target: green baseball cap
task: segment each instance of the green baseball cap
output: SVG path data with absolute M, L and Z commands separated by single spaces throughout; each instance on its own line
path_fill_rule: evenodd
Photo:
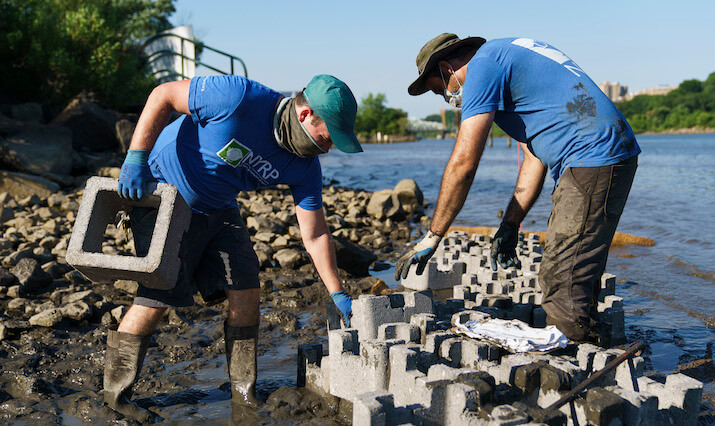
M 348 153 L 355 153 L 363 151 L 354 132 L 357 110 L 357 104 L 352 92 L 344 82 L 331 75 L 323 74 L 314 76 L 304 90 L 304 94 L 308 104 L 320 118 L 324 120 L 333 143 L 339 150 Z
M 431 70 L 436 66 L 438 62 L 444 58 L 450 53 L 463 46 L 470 46 L 478 48 L 487 41 L 483 38 L 479 37 L 468 37 L 464 39 L 460 39 L 456 34 L 450 33 L 443 33 L 427 42 L 421 49 L 416 58 L 419 76 L 408 88 L 408 93 L 413 96 L 420 95 L 428 91 L 425 85 L 425 81 Z

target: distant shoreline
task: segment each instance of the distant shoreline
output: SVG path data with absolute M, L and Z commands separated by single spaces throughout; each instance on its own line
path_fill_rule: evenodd
M 694 127 L 691 128 L 670 129 L 658 132 L 652 131 L 637 133 L 639 135 L 672 135 L 695 134 L 715 134 L 715 128 L 706 128 Z

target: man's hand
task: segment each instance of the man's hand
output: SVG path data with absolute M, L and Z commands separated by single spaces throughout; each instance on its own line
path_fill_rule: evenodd
M 149 153 L 149 150 L 128 150 L 127 155 L 121 169 L 120 175 L 118 181 L 118 192 L 120 196 L 126 199 L 139 200 L 143 199 L 145 195 L 147 181 L 153 180 L 153 178 L 147 162 Z
M 421 275 L 425 268 L 427 263 L 436 250 L 442 237 L 433 233 L 432 231 L 429 231 L 425 237 L 411 250 L 404 255 L 397 261 L 395 271 L 395 279 L 398 280 L 403 279 L 407 277 L 410 265 L 417 264 L 416 274 Z
M 513 266 L 520 270 L 521 264 L 516 255 L 516 248 L 518 241 L 518 224 L 515 224 L 503 221 L 495 235 L 492 243 L 491 254 L 491 264 L 492 270 L 497 271 L 497 263 L 505 269 Z
M 350 327 L 350 320 L 352 313 L 352 300 L 348 294 L 344 290 L 340 290 L 329 294 L 333 300 L 333 301 L 342 314 L 344 320 L 347 327 Z

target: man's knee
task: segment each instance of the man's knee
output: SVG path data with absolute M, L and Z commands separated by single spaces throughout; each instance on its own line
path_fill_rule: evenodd
M 119 324 L 118 331 L 142 336 L 147 335 L 152 333 L 161 318 L 167 309 L 166 307 L 152 307 L 140 305 L 132 305 L 126 313 Z

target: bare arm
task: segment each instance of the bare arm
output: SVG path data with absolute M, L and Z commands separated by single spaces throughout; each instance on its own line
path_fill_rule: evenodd
M 504 218 L 505 221 L 515 224 L 520 224 L 538 197 L 542 189 L 547 169 L 545 165 L 536 157 L 530 152 L 526 144 L 519 143 L 524 153 L 524 161 L 521 166 L 515 190 L 512 198 L 507 208 Z
M 149 97 L 139 119 L 131 141 L 129 149 L 134 150 L 151 150 L 161 132 L 166 125 L 171 113 L 175 111 L 183 114 L 190 115 L 188 104 L 188 100 L 190 80 L 182 80 L 184 81 L 171 82 L 163 84 L 154 88 Z
M 469 118 L 462 122 L 455 146 L 444 173 L 436 209 L 432 222 L 430 230 L 438 235 L 443 236 L 463 206 L 475 175 L 495 113 L 491 112 L 477 115 Z
M 328 226 L 322 208 L 314 211 L 304 209 L 296 205 L 296 214 L 301 232 L 301 236 L 306 249 L 311 258 L 316 269 L 327 289 L 331 293 L 342 290 L 337 268 L 336 256 Z

